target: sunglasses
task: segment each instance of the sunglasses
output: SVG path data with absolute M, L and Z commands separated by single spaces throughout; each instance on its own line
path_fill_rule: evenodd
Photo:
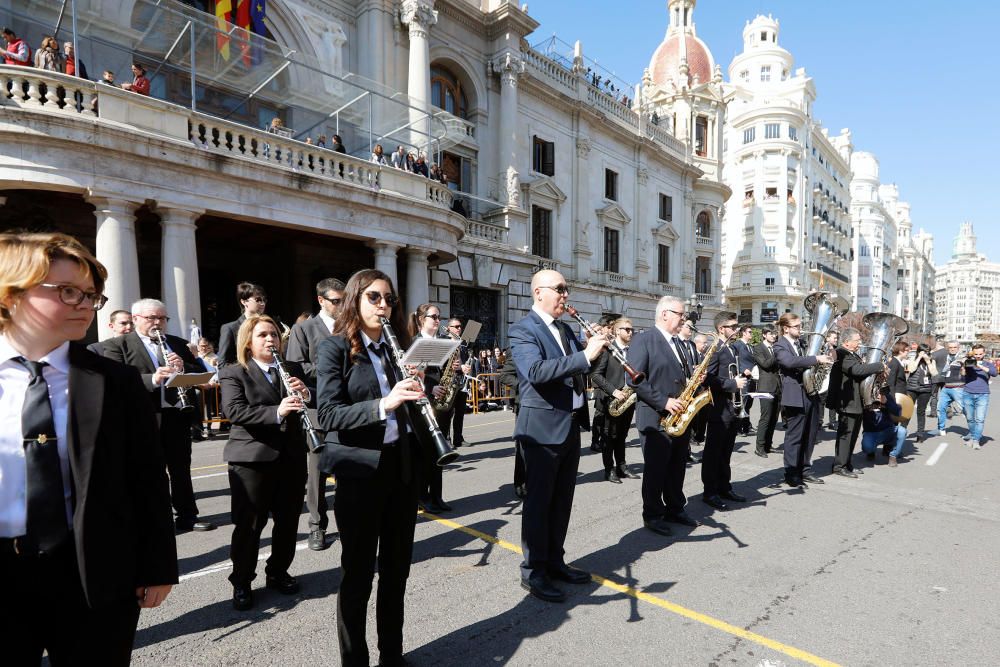
M 341 298 L 331 298 L 324 295 L 320 295 L 320 299 L 321 298 L 333 305 L 338 306 L 341 304 L 342 300 Z
M 429 314 L 424 316 L 426 317 L 424 318 L 429 318 L 439 322 L 440 318 L 440 315 L 438 314 Z
M 631 333 L 635 330 L 634 329 L 630 327 L 620 327 L 618 330 L 624 332 Z
M 564 284 L 560 284 L 555 286 L 545 285 L 539 286 L 542 288 L 546 288 L 552 290 L 561 296 L 570 294 L 569 288 Z
M 374 290 L 365 292 L 365 295 L 370 305 L 378 305 L 383 299 L 388 307 L 395 307 L 398 303 L 398 298 L 393 293 L 386 293 L 384 294 Z
M 72 285 L 64 284 L 47 284 L 43 283 L 38 286 L 58 291 L 58 297 L 64 305 L 72 306 L 76 306 L 82 303 L 84 299 L 89 299 L 93 310 L 100 310 L 106 303 L 108 298 L 102 294 L 95 292 L 86 292 Z

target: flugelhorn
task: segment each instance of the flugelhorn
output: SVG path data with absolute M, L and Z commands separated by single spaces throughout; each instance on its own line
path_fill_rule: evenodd
M 620 350 L 612 341 L 607 341 L 606 345 L 612 355 L 622 366 L 625 372 L 630 378 L 634 384 L 641 384 L 645 379 L 645 374 L 636 370 L 627 362 L 625 353 Z M 577 310 L 569 305 L 565 305 L 566 312 L 580 324 L 580 326 L 592 336 L 600 335 L 596 328 L 589 322 L 580 316 Z
M 307 409 L 303 408 L 303 410 L 299 413 L 301 424 L 307 436 L 307 443 L 311 452 L 317 453 L 323 449 L 325 445 L 317 430 L 314 427 L 309 416 Z M 283 360 L 276 346 L 271 345 L 269 348 L 278 371 L 279 376 L 288 394 L 296 398 L 302 398 L 301 394 L 293 389 L 291 385 L 291 377 L 284 365 Z

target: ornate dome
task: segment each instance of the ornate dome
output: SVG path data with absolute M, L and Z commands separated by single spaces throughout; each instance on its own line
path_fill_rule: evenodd
M 711 53 L 703 42 L 693 35 L 677 33 L 666 38 L 655 51 L 650 62 L 649 68 L 654 85 L 663 86 L 673 82 L 679 87 L 683 85 L 692 86 L 696 80 L 700 83 L 710 82 L 713 75 L 714 63 Z M 687 80 L 682 82 L 680 70 L 682 57 L 686 59 L 688 70 Z

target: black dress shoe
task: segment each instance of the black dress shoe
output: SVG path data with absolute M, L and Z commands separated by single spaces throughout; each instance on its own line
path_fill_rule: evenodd
M 526 498 L 527 494 L 526 484 L 518 484 L 520 485 L 515 485 L 514 490 L 515 496 L 521 499 Z
M 683 511 L 675 514 L 668 514 L 663 517 L 663 520 L 669 523 L 673 523 L 685 525 L 691 527 L 698 527 L 698 522 L 689 515 Z
M 840 476 L 851 478 L 857 478 L 858 476 L 857 474 L 845 468 L 842 468 L 833 472 L 833 474 Z
M 624 465 L 620 465 L 616 469 L 619 479 L 639 479 L 639 476 L 628 471 Z
M 329 546 L 326 542 L 326 537 L 325 530 L 318 529 L 310 532 L 310 535 L 308 543 L 308 549 L 315 551 L 320 551 L 325 550 Z
M 177 532 L 185 532 L 196 531 L 203 532 L 213 530 L 215 529 L 215 525 L 209 522 L 203 521 L 199 521 L 196 519 L 182 519 L 178 518 L 175 522 L 175 527 Z
M 760 457 L 764 458 L 768 458 L 768 452 L 760 450 L 755 450 L 755 454 Z
M 528 580 L 521 579 L 521 587 L 528 591 L 532 595 L 546 602 L 564 602 L 567 596 L 562 591 L 555 587 L 547 577 L 541 576 L 533 576 Z
M 718 494 L 721 498 L 735 502 L 739 502 L 742 503 L 747 501 L 747 498 L 731 490 Z
M 728 509 L 728 507 L 723 500 L 719 495 L 711 495 L 709 496 L 703 497 L 703 502 L 719 511 L 724 511 Z
M 810 474 L 804 474 L 801 479 L 804 482 L 815 484 L 825 484 L 824 480 L 813 475 L 814 474 L 808 473 Z
M 291 595 L 299 592 L 300 586 L 296 579 L 287 573 L 277 575 L 268 575 L 266 578 L 266 587 L 277 591 L 285 595 Z
M 438 513 L 439 512 L 447 512 L 452 511 L 452 507 L 440 498 L 436 498 L 433 502 Z
M 254 606 L 254 601 L 252 591 L 249 585 L 241 585 L 233 587 L 233 606 L 236 611 L 246 611 L 250 609 Z
M 661 518 L 656 518 L 644 521 L 644 527 L 655 533 L 665 536 L 672 536 L 673 534 L 669 526 L 665 520 Z
M 807 486 L 802 478 L 796 477 L 788 477 L 786 476 L 782 482 L 792 488 L 805 487 Z
M 590 574 L 584 571 L 564 564 L 562 567 L 553 568 L 549 569 L 548 574 L 551 579 L 573 584 L 586 584 L 592 581 Z
M 621 484 L 622 482 L 617 473 L 614 469 L 605 471 L 605 480 L 617 484 Z

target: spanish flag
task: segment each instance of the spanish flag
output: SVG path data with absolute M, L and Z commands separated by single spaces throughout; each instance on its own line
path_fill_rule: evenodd
M 227 61 L 230 59 L 230 51 L 229 24 L 232 18 L 232 0 L 216 0 L 215 7 L 215 13 L 217 21 L 217 49 L 222 58 Z

